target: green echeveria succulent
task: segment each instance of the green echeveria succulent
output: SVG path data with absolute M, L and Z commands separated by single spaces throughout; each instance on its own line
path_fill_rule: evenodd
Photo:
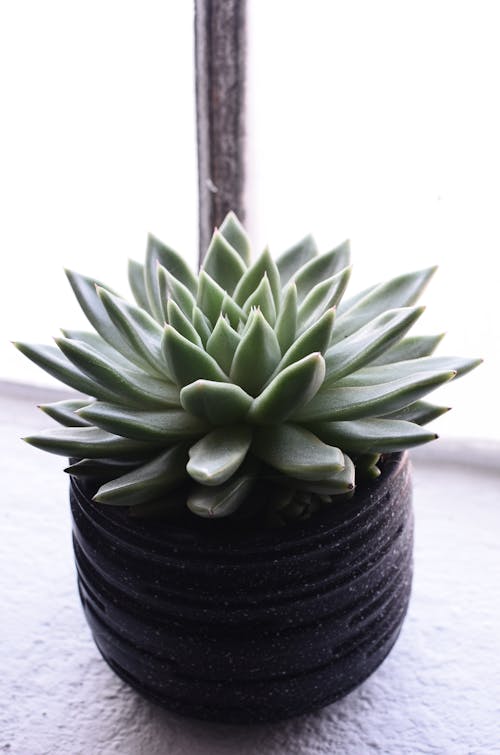
M 90 397 L 45 405 L 41 408 L 63 426 L 25 439 L 43 450 L 79 459 L 67 469 L 73 475 L 94 475 L 106 480 L 94 498 L 98 502 L 142 508 L 168 506 L 179 490 L 191 511 L 201 516 L 224 517 L 252 499 L 252 485 L 264 479 L 271 488 L 274 508 L 297 516 L 354 489 L 356 474 L 378 475 L 379 454 L 406 449 L 437 437 L 422 426 L 447 410 L 420 400 L 430 391 L 473 368 L 480 360 L 430 356 L 442 336 L 405 336 L 424 310 L 413 306 L 435 269 L 417 271 L 374 286 L 345 301 L 343 297 L 350 275 L 348 242 L 321 256 L 310 236 L 274 260 L 267 249 L 252 264 L 248 237 L 232 212 L 214 234 L 199 274 L 195 275 L 180 255 L 150 236 L 145 265 L 130 261 L 129 280 L 136 303 L 132 304 L 96 280 L 68 271 L 67 276 L 93 331 L 63 331 L 55 346 L 16 344 L 25 355 L 66 384 Z

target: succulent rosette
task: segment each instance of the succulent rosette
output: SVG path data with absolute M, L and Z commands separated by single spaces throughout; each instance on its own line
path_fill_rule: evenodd
M 150 236 L 144 265 L 130 261 L 129 278 L 135 304 L 93 279 L 67 270 L 70 284 L 91 325 L 90 331 L 65 330 L 55 345 L 15 344 L 24 354 L 58 379 L 90 398 L 62 401 L 40 407 L 62 426 L 24 439 L 38 448 L 77 459 L 66 470 L 74 476 L 98 476 L 105 480 L 94 497 L 97 502 L 145 510 L 170 506 L 180 491 L 191 512 L 204 517 L 230 516 L 251 499 L 254 484 L 267 480 L 276 510 L 293 511 L 298 517 L 351 492 L 359 475 L 377 476 L 380 455 L 426 443 L 437 436 L 423 426 L 447 410 L 422 400 L 432 390 L 475 367 L 481 360 L 431 356 L 442 336 L 406 336 L 424 308 L 413 306 L 435 270 L 430 268 L 397 277 L 344 299 L 351 270 L 348 242 L 321 256 L 310 235 L 275 260 L 267 249 L 252 263 L 248 236 L 232 212 L 214 234 L 198 276 L 189 267 L 181 255 Z

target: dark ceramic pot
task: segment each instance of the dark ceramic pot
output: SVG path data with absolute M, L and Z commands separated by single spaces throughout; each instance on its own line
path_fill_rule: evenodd
M 349 501 L 335 505 L 305 522 L 277 530 L 228 532 L 227 524 L 195 518 L 190 526 L 132 520 L 125 511 L 92 503 L 90 497 L 96 487 L 73 478 L 71 484 L 71 504 L 74 527 L 74 545 L 80 593 L 86 617 L 100 652 L 116 673 L 144 695 L 174 711 L 200 718 L 229 722 L 252 722 L 276 720 L 312 711 L 339 699 L 366 679 L 384 659 L 397 639 L 407 608 L 411 586 L 413 530 L 409 461 L 406 454 L 388 457 L 380 478 Z

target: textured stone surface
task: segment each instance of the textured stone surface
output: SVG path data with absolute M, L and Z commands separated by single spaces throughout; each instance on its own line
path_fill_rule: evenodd
M 4 389 L 0 404 L 0 455 L 2 467 L 2 541 L 0 570 L 2 615 L 0 633 L 2 659 L 0 725 L 0 751 L 26 755 L 78 754 L 163 755 L 299 755 L 386 753 L 397 755 L 424 753 L 489 755 L 500 751 L 500 687 L 498 665 L 500 602 L 500 565 L 498 539 L 500 520 L 500 446 L 443 441 L 414 453 L 415 479 L 416 553 L 414 592 L 407 621 L 398 643 L 385 663 L 368 681 L 342 701 L 312 715 L 279 724 L 252 727 L 205 724 L 169 714 L 141 699 L 115 676 L 100 657 L 92 641 L 79 604 L 72 557 L 66 480 L 61 471 L 64 460 L 33 450 L 18 441 L 19 436 L 48 423 L 31 405 L 48 397 Z

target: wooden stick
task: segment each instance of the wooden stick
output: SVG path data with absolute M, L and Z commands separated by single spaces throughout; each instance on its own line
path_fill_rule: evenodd
M 245 99 L 246 0 L 195 0 L 195 49 L 199 206 L 199 259 L 201 263 L 214 229 L 220 224 L 229 210 L 233 210 L 243 223 L 245 218 L 244 190 L 245 126 L 244 119 Z

